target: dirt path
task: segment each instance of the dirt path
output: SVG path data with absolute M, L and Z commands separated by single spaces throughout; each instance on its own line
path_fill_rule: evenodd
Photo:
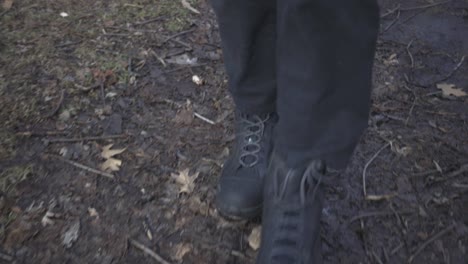
M 233 103 L 228 96 L 216 23 L 206 0 L 188 1 L 196 10 L 188 10 L 175 0 L 103 1 L 25 1 L 13 1 L 12 9 L 0 11 L 0 139 L 0 263 L 159 263 L 144 252 L 144 246 L 170 263 L 254 263 L 256 252 L 249 246 L 248 237 L 259 222 L 227 222 L 217 214 L 212 203 L 218 174 L 232 138 Z M 464 95 L 468 90 L 468 3 L 462 0 L 444 1 L 389 1 L 382 1 L 382 33 L 379 40 L 375 70 L 375 86 L 369 127 L 348 169 L 330 174 L 322 233 L 326 263 L 466 263 L 468 244 L 468 97 Z M 94 173 L 105 163 L 115 169 L 112 175 Z M 103 151 L 110 144 L 122 153 Z M 198 76 L 203 83 L 195 84 L 192 76 Z M 176 177 L 185 181 L 185 186 L 177 182 Z

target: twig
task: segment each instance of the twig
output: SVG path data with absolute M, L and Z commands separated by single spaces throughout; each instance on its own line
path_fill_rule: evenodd
M 113 175 L 109 173 L 94 169 L 85 165 L 69 160 L 57 155 L 53 155 L 49 154 L 45 156 L 48 157 L 50 157 L 58 159 L 66 163 L 76 167 L 92 173 L 114 179 L 114 175 Z
M 105 104 L 105 97 L 104 84 L 106 80 L 105 81 L 105 77 L 102 77 L 102 80 L 100 82 L 100 89 L 101 95 L 102 103 L 105 107 L 106 102 Z
M 200 14 L 200 11 L 199 11 L 191 6 L 191 4 L 186 0 L 181 0 L 182 6 L 186 8 L 192 12 L 196 14 Z
M 459 168 L 459 169 L 453 172 L 446 176 L 449 178 L 453 178 L 456 177 L 461 174 L 468 171 L 468 163 L 463 165 Z
M 401 11 L 409 11 L 421 9 L 425 9 L 438 6 L 444 4 L 451 2 L 453 0 L 449 0 L 441 2 L 431 4 L 418 6 L 406 8 L 400 8 Z
M 103 34 L 102 35 L 102 36 L 113 37 L 130 37 L 130 34 L 122 33 L 105 33 Z
M 383 264 L 382 260 L 380 258 L 377 254 L 378 253 L 374 253 L 376 252 L 372 250 L 372 255 L 378 264 Z
M 158 263 L 163 264 L 171 264 L 162 258 L 162 257 L 152 250 L 140 243 L 135 240 L 131 239 L 129 239 L 130 244 L 137 248 L 141 250 L 145 253 L 149 255 L 157 261 Z
M 217 123 L 205 117 L 198 113 L 194 112 L 194 116 L 212 125 L 214 125 Z
M 432 237 L 425 242 L 416 250 L 414 254 L 412 254 L 408 260 L 408 263 L 412 263 L 416 256 L 422 251 L 431 243 L 450 232 L 450 231 L 456 227 L 456 225 L 454 222 L 453 224 L 449 226 Z
M 458 70 L 463 64 L 465 60 L 465 56 L 463 56 L 460 60 L 459 62 L 452 70 L 448 75 L 443 78 L 433 83 L 433 84 L 441 82 L 447 80 L 453 76 L 456 71 L 458 71 Z
M 390 253 L 391 256 L 395 255 L 404 245 L 405 245 L 402 241 L 398 246 L 393 249 Z
M 463 165 L 457 170 L 452 172 L 445 177 L 440 179 L 436 180 L 436 182 L 440 182 L 449 180 L 454 178 L 462 174 L 463 173 L 468 171 L 468 163 Z
M 71 142 L 92 141 L 107 139 L 114 139 L 121 138 L 125 138 L 129 135 L 124 134 L 122 135 L 114 135 L 96 136 L 92 137 L 74 138 L 62 138 L 48 139 L 48 143 Z
M 382 31 L 382 33 L 388 32 L 387 31 L 396 24 L 400 17 L 401 12 L 402 11 L 398 10 L 397 17 Z
M 29 131 L 26 131 L 22 132 L 17 132 L 16 135 L 19 136 L 29 137 L 32 136 L 46 136 L 63 135 L 67 134 L 70 132 L 60 131 L 49 131 L 39 132 Z
M 195 28 L 187 30 L 186 30 L 175 34 L 168 37 L 164 40 L 162 44 L 163 44 L 175 38 L 192 32 L 195 31 Z
M 382 148 L 378 150 L 370 160 L 366 163 L 364 168 L 363 170 L 362 177 L 363 193 L 365 197 L 367 197 L 366 182 L 366 173 L 369 166 L 377 157 L 382 151 L 391 145 L 390 141 L 389 143 L 385 144 Z
M 193 48 L 188 44 L 184 42 L 177 39 L 171 38 L 173 39 L 168 40 L 174 42 L 183 46 L 187 48 L 188 51 L 192 50 Z
M 407 119 L 405 121 L 405 126 L 407 126 L 409 122 L 410 117 L 411 117 L 415 107 L 417 100 L 417 96 L 415 92 L 411 89 L 405 85 L 403 87 L 407 90 L 411 92 L 413 95 L 414 99 L 411 107 L 409 111 Z
M 414 10 L 425 9 L 438 6 L 452 1 L 450 0 L 447 1 L 436 3 L 426 5 L 411 7 L 405 8 L 401 8 L 401 5 L 399 4 L 394 8 L 390 10 L 386 13 L 382 15 L 381 14 L 381 18 L 384 18 L 388 16 L 393 14 L 398 11 L 410 11 Z
M 385 216 L 389 216 L 394 214 L 394 212 L 385 211 L 383 212 L 368 212 L 362 213 L 356 216 L 355 216 L 349 220 L 348 224 L 350 224 L 358 220 L 360 220 L 364 218 L 375 217 Z M 403 212 L 399 212 L 399 214 L 409 214 L 414 212 L 408 211 L 401 211 Z
M 407 44 L 406 50 L 410 58 L 411 64 L 411 68 L 414 68 L 414 59 L 412 54 L 410 50 L 410 48 L 414 40 L 411 40 L 408 45 Z
M 161 17 L 158 17 L 151 19 L 139 22 L 132 24 L 135 26 L 140 26 L 155 22 L 162 20 L 165 17 L 159 16 Z
M 202 63 L 198 64 L 188 65 L 183 66 L 173 69 L 165 71 L 162 73 L 165 74 L 172 73 L 178 71 L 188 69 L 199 67 L 201 67 L 207 65 L 206 63 Z
M 400 10 L 401 5 L 399 3 L 395 8 L 390 10 L 386 13 L 382 15 L 381 14 L 381 18 L 384 18 L 394 13 L 399 10 Z
M 59 100 L 56 106 L 50 113 L 46 115 L 46 118 L 49 118 L 55 115 L 59 110 L 62 105 L 64 98 L 65 92 L 64 88 L 61 92 Z

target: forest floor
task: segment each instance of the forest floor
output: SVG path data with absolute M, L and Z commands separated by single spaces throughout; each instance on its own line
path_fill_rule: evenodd
M 3 7 L 0 11 L 0 228 L 0 263 L 165 263 L 155 260 L 158 256 L 170 263 L 254 263 L 256 254 L 253 232 L 261 221 L 228 222 L 219 216 L 213 205 L 217 179 L 233 138 L 233 103 L 227 92 L 219 37 L 215 18 L 207 0 L 186 1 L 196 10 L 191 10 L 174 0 L 102 1 L 77 0 L 41 1 L 26 0 L 20 1 L 3 0 Z M 464 1 L 381 0 L 381 26 L 374 72 L 374 86 L 369 128 L 363 137 L 346 171 L 330 174 L 334 186 L 326 186 L 326 201 L 322 224 L 323 253 L 326 263 L 466 263 L 468 254 L 468 99 L 468 3 Z M 106 168 L 115 171 L 103 173 Z

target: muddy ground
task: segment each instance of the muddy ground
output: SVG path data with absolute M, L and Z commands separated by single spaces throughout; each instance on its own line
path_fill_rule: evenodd
M 216 23 L 206 0 L 187 1 L 195 10 L 189 10 L 176 0 L 101 1 L 71 0 L 49 1 L 16 0 L 4 1 L 0 17 L 0 263 L 162 263 L 145 253 L 142 245 L 170 263 L 254 263 L 256 252 L 249 244 L 249 236 L 259 222 L 227 222 L 218 215 L 213 205 L 217 177 L 233 137 L 233 104 L 226 91 L 226 82 Z M 446 1 L 382 0 L 382 24 L 375 65 L 373 101 L 368 131 L 363 137 L 347 170 L 330 174 L 322 232 L 325 263 L 468 263 L 468 96 L 468 57 L 468 2 L 461 0 Z M 104 162 L 115 170 L 110 174 L 97 174 Z M 201 78 L 202 84 L 193 83 L 194 74 Z M 102 151 L 112 143 L 112 150 Z

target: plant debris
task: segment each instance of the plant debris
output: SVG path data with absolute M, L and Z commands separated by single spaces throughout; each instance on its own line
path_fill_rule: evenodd
M 199 172 L 194 173 L 193 175 L 189 175 L 189 170 L 187 167 L 187 169 L 180 171 L 177 173 L 172 173 L 171 176 L 180 186 L 179 194 L 185 193 L 188 194 L 192 193 L 195 187 L 195 181 L 198 177 L 199 176 Z

